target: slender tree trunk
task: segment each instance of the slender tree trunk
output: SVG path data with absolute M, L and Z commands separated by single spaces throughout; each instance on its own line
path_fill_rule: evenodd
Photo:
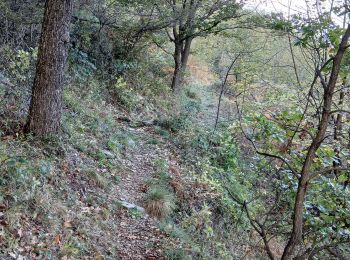
M 186 40 L 185 39 L 184 48 L 183 46 L 181 61 L 183 73 L 184 72 L 186 71 L 189 58 L 190 54 L 191 47 L 192 41 L 194 39 L 190 38 Z
M 62 101 L 64 78 L 64 71 L 68 53 L 70 23 L 72 12 L 72 0 L 47 0 L 45 6 L 45 11 L 39 48 L 35 79 L 32 91 L 32 98 L 29 111 L 29 115 L 26 127 L 26 131 L 34 134 L 40 136 L 51 134 L 58 134 L 60 127 L 62 105 Z
M 342 112 L 339 112 L 337 115 L 335 123 L 334 134 L 334 139 L 337 140 L 340 138 L 338 137 L 342 135 L 342 121 L 343 119 Z M 344 89 L 340 91 L 339 100 L 339 101 L 338 105 L 340 109 L 341 109 L 344 102 L 345 94 L 345 93 Z M 343 86 L 341 87 L 345 88 L 346 86 L 346 79 L 343 80 Z
M 316 135 L 309 148 L 302 169 L 298 185 L 297 194 L 295 200 L 293 219 L 293 229 L 288 242 L 283 253 L 282 260 L 288 260 L 292 259 L 295 252 L 295 248 L 299 245 L 302 239 L 303 231 L 303 219 L 304 203 L 308 185 L 310 178 L 310 171 L 316 152 L 322 143 L 325 136 L 330 118 L 332 106 L 333 97 L 340 69 L 341 64 L 348 42 L 350 35 L 350 24 L 349 24 L 341 43 L 338 51 L 333 61 L 333 65 L 331 75 L 328 83 L 324 91 L 323 99 L 324 101 L 322 109 L 322 116 Z
M 5 36 L 6 34 L 5 38 L 6 40 L 5 39 L 5 44 L 8 44 L 9 42 L 9 24 L 8 19 L 6 16 L 5 23 Z
M 339 139 L 342 135 L 342 112 L 339 112 L 336 117 L 335 120 L 334 127 L 334 131 L 333 136 L 335 141 Z M 338 148 L 334 148 L 334 151 L 336 159 L 334 159 L 333 163 L 333 167 L 338 167 L 342 165 L 342 163 L 340 157 Z M 340 92 L 338 105 L 341 110 L 344 101 L 345 95 L 344 89 L 341 89 Z M 337 178 L 340 171 L 338 170 L 334 170 L 334 173 Z M 343 81 L 342 88 L 346 88 L 345 87 L 346 83 L 346 77 Z
M 173 26 L 173 30 L 175 47 L 174 60 L 175 58 L 175 66 L 172 83 L 172 90 L 177 91 L 179 87 L 183 84 L 185 74 L 190 53 L 191 45 L 193 39 L 194 27 L 194 21 L 199 4 L 200 1 L 192 0 L 190 1 L 183 1 L 180 13 L 181 12 L 188 15 L 184 16 L 183 14 L 178 22 L 178 23 Z M 178 13 L 176 10 L 176 1 L 173 1 L 173 6 L 174 17 L 177 17 Z
M 219 120 L 220 109 L 222 100 L 222 98 L 224 94 L 226 87 L 229 75 L 235 63 L 240 56 L 240 54 L 239 53 L 231 63 L 225 75 L 223 82 L 221 86 L 221 90 L 219 95 L 219 99 L 217 109 L 216 118 L 214 127 L 214 131 L 216 130 Z
M 190 38 L 183 41 L 175 41 L 175 50 L 174 55 L 175 67 L 171 86 L 173 91 L 175 91 L 179 89 L 184 82 L 184 78 L 187 67 L 188 62 L 191 48 L 192 38 Z
M 178 89 L 181 82 L 182 64 L 181 59 L 182 43 L 178 41 L 175 41 L 175 51 L 173 56 L 174 58 L 175 66 L 172 81 L 171 87 L 174 92 Z

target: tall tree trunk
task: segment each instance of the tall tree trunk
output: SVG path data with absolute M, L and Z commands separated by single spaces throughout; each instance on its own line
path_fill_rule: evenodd
M 303 231 L 303 216 L 305 196 L 306 196 L 308 184 L 310 180 L 310 171 L 316 152 L 322 143 L 324 139 L 330 119 L 334 92 L 336 85 L 343 57 L 348 44 L 348 41 L 350 37 L 350 23 L 343 37 L 337 53 L 334 58 L 331 75 L 328 83 L 324 91 L 323 98 L 322 116 L 315 136 L 308 150 L 303 166 L 300 179 L 299 180 L 293 215 L 293 228 L 288 242 L 283 253 L 282 260 L 288 260 L 292 259 L 295 252 L 295 248 L 299 245 L 302 239 Z
M 35 79 L 32 91 L 32 98 L 29 111 L 29 115 L 26 127 L 26 131 L 34 134 L 40 136 L 51 134 L 56 134 L 59 132 L 61 119 L 63 87 L 64 81 L 64 71 L 68 53 L 70 27 L 70 23 L 72 12 L 72 0 L 47 0 L 45 6 L 45 11 L 39 48 Z

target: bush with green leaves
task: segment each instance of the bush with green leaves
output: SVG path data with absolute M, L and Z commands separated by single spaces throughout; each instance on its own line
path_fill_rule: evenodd
M 71 77 L 73 77 L 75 82 L 81 82 L 85 83 L 91 79 L 92 77 L 96 76 L 97 68 L 95 64 L 90 59 L 90 58 L 87 53 L 73 49 L 70 53 L 69 58 L 70 71 Z
M 124 79 L 120 78 L 118 78 L 115 83 L 111 86 L 110 86 L 109 90 L 112 96 L 115 100 L 118 103 L 129 110 L 131 110 L 135 109 L 139 101 L 137 98 L 136 93 L 125 81 Z
M 13 84 L 18 85 L 25 86 L 30 89 L 29 85 L 30 85 L 33 79 L 38 49 L 37 48 L 33 49 L 29 49 L 28 51 L 24 50 L 14 50 L 10 48 L 5 46 L 0 48 L 0 71 L 3 71 L 5 74 Z
M 28 51 L 22 50 L 14 50 L 6 46 L 4 47 L 0 47 L 0 128 L 3 134 L 14 134 L 19 132 L 26 119 L 27 112 L 29 108 L 29 104 L 31 92 L 31 87 L 34 75 L 36 56 L 37 58 L 37 49 L 29 49 Z

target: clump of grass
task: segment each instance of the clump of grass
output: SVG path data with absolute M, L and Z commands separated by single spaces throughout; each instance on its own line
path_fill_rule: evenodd
M 190 243 L 191 239 L 186 232 L 186 231 L 179 226 L 174 223 L 173 221 L 168 219 L 169 220 L 162 221 L 159 226 L 161 231 L 165 232 L 165 233 L 171 237 L 179 240 L 188 244 Z
M 186 92 L 185 93 L 188 98 L 193 99 L 197 99 L 198 98 L 197 93 L 191 90 L 186 90 Z
M 71 258 L 79 256 L 81 254 L 80 250 L 81 251 L 79 247 L 75 241 L 66 241 L 68 242 L 64 243 L 60 250 L 59 254 L 62 258 L 67 257 Z
M 168 260 L 182 260 L 186 259 L 186 255 L 184 250 L 181 248 L 170 248 L 165 251 L 165 258 Z
M 131 209 L 129 210 L 129 214 L 132 218 L 136 219 L 134 218 L 141 218 L 143 214 L 141 211 L 136 208 Z
M 108 180 L 102 176 L 95 170 L 87 170 L 86 172 L 86 176 L 87 176 L 89 181 L 93 184 L 94 184 L 98 187 L 104 189 L 108 187 Z
M 157 126 L 156 128 L 155 126 L 155 132 L 161 136 L 165 138 L 170 138 L 170 132 L 167 130 Z
M 152 145 L 156 145 L 160 144 L 160 141 L 157 139 L 154 138 L 150 139 L 147 143 Z
M 152 216 L 159 218 L 157 219 L 162 219 L 170 215 L 174 209 L 175 207 L 174 197 L 165 188 L 161 187 L 152 187 L 147 193 L 145 203 L 145 208 L 146 212 Z
M 157 171 L 166 171 L 168 167 L 167 161 L 163 159 L 157 159 L 152 162 L 154 163 L 152 163 L 156 170 Z

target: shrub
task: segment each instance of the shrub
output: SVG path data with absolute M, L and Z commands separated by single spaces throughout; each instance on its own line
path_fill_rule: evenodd
M 32 48 L 28 51 L 22 50 L 13 50 L 8 47 L 0 48 L 0 70 L 3 70 L 9 78 L 11 82 L 16 83 L 16 85 L 30 85 L 34 75 L 35 64 L 38 52 L 37 48 L 33 49 Z
M 24 124 L 29 104 L 31 88 L 34 72 L 34 64 L 37 54 L 37 49 L 32 49 L 28 51 L 20 50 L 16 51 L 4 46 L 3 48 L 0 48 L 0 129 L 0 135 L 5 135 L 18 133 Z
M 191 99 L 197 99 L 198 98 L 197 93 L 188 89 L 186 91 L 186 96 Z
M 82 51 L 72 50 L 70 54 L 69 59 L 70 71 L 71 71 L 73 75 L 75 80 L 84 82 L 90 79 L 92 75 L 96 73 L 97 69 L 94 63 L 90 61 L 90 57 L 84 52 Z
M 110 93 L 112 97 L 116 99 L 116 101 L 126 108 L 126 109 L 131 110 L 135 109 L 138 102 L 139 101 L 135 92 L 130 87 L 122 78 L 118 78 L 115 84 L 113 84 L 110 88 Z

